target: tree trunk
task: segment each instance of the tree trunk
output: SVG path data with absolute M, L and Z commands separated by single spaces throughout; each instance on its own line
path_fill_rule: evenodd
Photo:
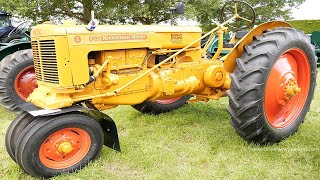
M 84 14 L 82 17 L 78 15 L 74 14 L 67 1 L 68 0 L 64 0 L 63 3 L 64 3 L 64 7 L 66 11 L 66 15 L 67 15 L 72 18 L 75 18 L 79 20 L 83 23 L 86 24 L 88 24 L 91 19 L 91 11 L 93 8 L 91 1 L 88 0 L 84 0 L 82 1 Z
M 93 7 L 92 0 L 82 0 L 83 8 L 83 12 L 84 14 L 83 18 L 86 22 L 87 25 L 90 21 L 91 19 L 91 11 L 94 10 Z

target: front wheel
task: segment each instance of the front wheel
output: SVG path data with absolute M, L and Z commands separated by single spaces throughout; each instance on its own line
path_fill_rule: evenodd
M 227 93 L 229 97 L 229 104 L 228 111 L 232 117 L 231 124 L 239 135 L 246 140 L 258 144 L 270 144 L 278 142 L 286 138 L 296 132 L 299 126 L 303 121 L 310 107 L 311 101 L 313 97 L 316 83 L 316 61 L 313 49 L 307 36 L 302 32 L 292 28 L 276 28 L 278 29 L 266 32 L 260 36 L 256 37 L 250 46 L 245 46 L 245 51 L 243 55 L 237 59 L 237 65 L 234 72 L 230 75 L 232 82 L 230 89 Z
M 29 124 L 35 120 L 35 117 L 26 112 L 23 112 L 17 116 L 11 123 L 8 128 L 5 137 L 5 143 L 6 149 L 10 157 L 15 161 L 16 161 L 15 154 L 15 150 L 17 146 L 17 140 L 23 131 Z
M 86 166 L 90 162 L 94 160 L 100 152 L 102 148 L 104 140 L 104 135 L 99 123 L 84 113 L 76 112 L 57 116 L 39 117 L 37 118 L 28 125 L 22 132 L 17 140 L 17 146 L 15 149 L 15 156 L 16 160 L 22 169 L 30 175 L 40 178 L 49 178 L 62 173 L 74 172 Z

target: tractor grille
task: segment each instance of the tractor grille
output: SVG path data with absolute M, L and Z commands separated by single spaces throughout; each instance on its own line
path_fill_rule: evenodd
M 48 83 L 59 84 L 59 80 L 57 64 L 56 53 L 55 44 L 54 40 L 42 40 L 38 41 L 32 41 L 32 47 L 34 59 L 34 63 L 37 80 L 40 81 Z

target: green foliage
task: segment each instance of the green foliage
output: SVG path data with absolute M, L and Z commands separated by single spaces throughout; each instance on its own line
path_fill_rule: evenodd
M 286 20 L 291 19 L 291 8 L 296 7 L 306 1 L 304 0 L 247 0 L 248 3 L 253 5 L 254 8 L 257 14 L 257 22 L 260 23 L 272 20 L 278 20 L 276 19 Z
M 212 24 L 212 20 L 218 21 L 220 17 L 220 12 L 222 5 L 223 5 L 222 0 L 190 0 L 186 7 L 187 11 L 185 15 L 187 19 L 192 19 L 200 23 L 201 27 L 206 31 L 211 30 L 213 26 Z
M 5 11 L 27 17 L 38 23 L 49 20 L 57 20 L 65 18 L 73 18 L 85 24 L 89 22 L 91 18 L 91 10 L 94 10 L 97 18 L 104 23 L 113 24 L 121 23 L 122 24 L 137 24 L 135 23 L 149 24 L 162 22 L 170 19 L 169 8 L 174 4 L 174 0 L 148 0 L 144 1 L 130 0 L 113 1 L 103 0 L 84 0 L 80 1 L 74 0 L 24 0 L 19 1 L 17 0 L 10 1 L 0 0 L 0 4 Z
M 320 31 L 320 19 L 318 20 L 301 20 L 289 21 L 289 23 L 295 27 L 295 28 L 303 30 L 306 34 L 310 34 L 315 31 Z
M 169 8 L 178 0 L 120 0 L 116 1 L 102 0 L 9 0 L 0 0 L 0 7 L 5 11 L 32 19 L 36 23 L 51 20 L 57 20 L 70 17 L 87 24 L 90 19 L 90 14 L 91 10 L 95 10 L 96 18 L 97 18 L 104 23 L 111 24 L 135 24 L 139 23 L 144 24 L 150 24 L 164 22 L 170 20 Z M 212 19 L 217 20 L 220 18 L 220 9 L 226 0 L 179 0 L 186 4 L 186 13 L 184 17 L 198 21 L 205 30 L 212 28 Z M 276 19 L 286 19 L 290 18 L 290 9 L 300 4 L 306 0 L 247 0 L 248 3 L 253 5 L 258 15 L 257 19 L 258 23 Z
M 256 24 L 260 24 L 264 22 L 275 20 L 287 20 L 292 18 L 291 15 L 291 9 L 298 6 L 304 2 L 306 0 L 246 0 L 246 2 L 252 6 L 256 12 Z M 221 19 L 220 14 L 220 10 L 222 6 L 226 0 L 223 0 L 223 2 L 219 1 L 221 5 L 217 6 L 216 6 L 214 10 L 211 10 L 210 17 L 205 18 L 201 18 L 197 17 L 197 21 L 198 20 L 205 31 L 212 29 L 213 25 L 211 25 L 209 20 L 212 19 L 217 18 Z M 202 9 L 206 9 L 209 5 L 210 4 L 206 4 Z M 238 13 L 242 16 L 245 16 L 249 14 L 243 13 L 242 14 Z
M 101 20 L 103 17 L 107 17 L 107 23 L 112 24 L 118 23 L 125 24 L 137 24 L 135 23 L 148 24 L 159 23 L 170 19 L 169 8 L 174 4 L 174 0 L 147 0 L 143 1 L 131 0 L 124 0 L 120 1 L 109 1 L 104 4 L 103 9 L 106 14 L 100 17 Z

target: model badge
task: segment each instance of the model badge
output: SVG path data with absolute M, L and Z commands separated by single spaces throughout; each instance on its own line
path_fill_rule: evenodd
M 81 41 L 81 37 L 80 36 L 76 36 L 75 35 L 74 40 L 76 43 L 80 43 Z
M 174 33 L 176 34 L 171 34 L 171 42 L 175 44 L 181 44 L 182 42 L 183 37 L 181 33 L 177 34 L 179 33 Z
M 94 36 L 90 36 L 89 39 L 90 42 L 109 41 L 136 41 L 147 40 L 147 34 L 110 34 L 108 35 Z

